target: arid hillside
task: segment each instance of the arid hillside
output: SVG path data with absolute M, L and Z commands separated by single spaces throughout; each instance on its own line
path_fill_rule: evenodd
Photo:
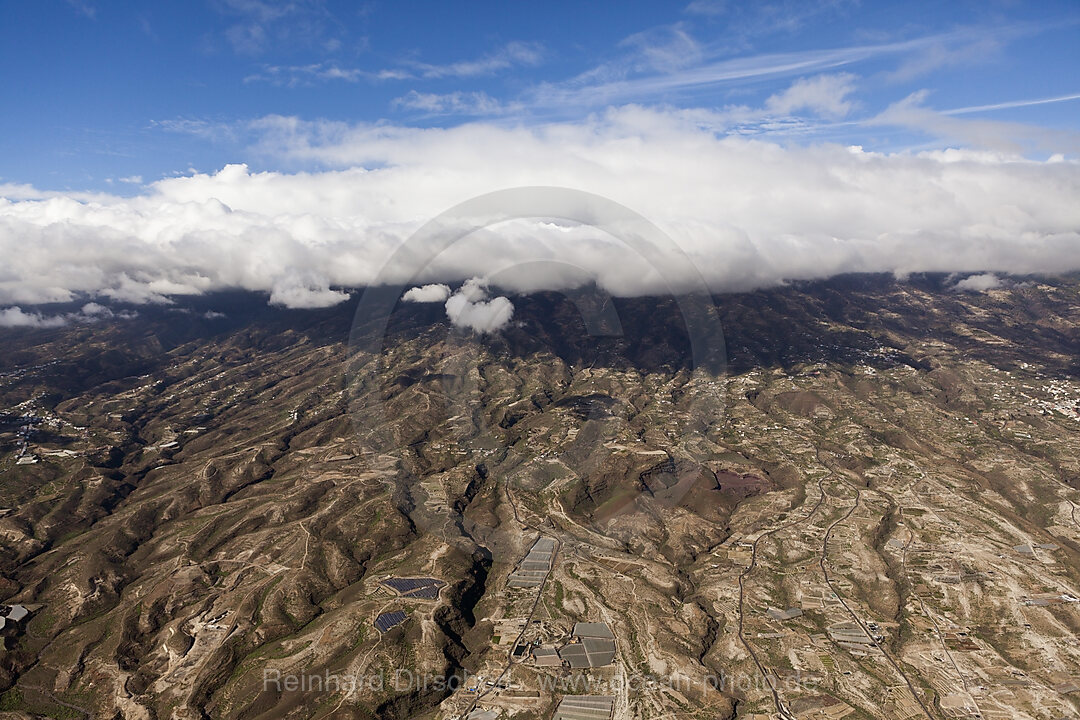
M 709 326 L 723 328 L 724 362 L 702 366 L 678 304 L 666 298 L 609 299 L 592 290 L 513 297 L 514 323 L 496 336 L 450 328 L 440 305 L 400 305 L 386 330 L 355 313 L 356 299 L 331 310 L 293 311 L 267 307 L 263 296 L 230 292 L 135 309 L 138 316 L 54 329 L 0 330 L 0 604 L 29 612 L 0 628 L 0 713 L 8 717 L 197 718 L 551 718 L 566 696 L 589 694 L 615 718 L 1060 718 L 1080 711 L 1080 279 L 1020 278 L 990 292 L 959 292 L 945 276 L 855 276 L 715 298 Z M 607 663 L 577 668 L 574 653 L 607 661 L 607 637 L 591 638 L 577 623 L 606 624 L 615 640 Z M 356 350 L 372 332 L 381 334 L 379 355 Z

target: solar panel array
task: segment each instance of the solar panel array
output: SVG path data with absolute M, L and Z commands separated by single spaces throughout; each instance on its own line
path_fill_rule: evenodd
M 508 581 L 508 587 L 515 588 L 529 588 L 541 585 L 552 564 L 555 547 L 555 540 L 551 538 L 540 537 L 534 544 L 515 572 L 510 575 Z
M 401 611 L 394 611 L 379 615 L 374 622 L 375 627 L 382 633 L 386 633 L 392 628 L 400 624 L 406 620 L 407 616 L 405 612 Z
M 382 581 L 383 584 L 393 589 L 403 596 L 412 598 L 429 599 L 437 599 L 441 588 L 447 584 L 443 581 L 435 578 L 422 577 L 420 578 L 389 578 Z
M 564 696 L 552 720 L 606 720 L 612 716 L 614 707 L 614 697 L 608 696 L 579 695 L 581 696 Z
M 424 599 L 438 599 L 440 588 L 445 584 L 440 582 L 438 583 L 425 586 L 405 594 L 406 597 Z

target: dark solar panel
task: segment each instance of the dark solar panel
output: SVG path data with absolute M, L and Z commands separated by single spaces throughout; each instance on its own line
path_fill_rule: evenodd
M 423 599 L 437 599 L 441 587 L 445 586 L 445 582 L 435 578 L 427 577 L 420 578 L 390 578 L 383 580 L 383 584 L 395 590 L 404 596 Z
M 445 584 L 440 582 L 440 583 L 417 588 L 417 589 L 405 594 L 408 597 L 424 599 L 437 599 L 439 595 L 439 590 Z
M 375 621 L 374 625 L 380 632 L 384 633 L 395 626 L 404 622 L 407 616 L 405 612 L 398 611 L 385 613 L 378 616 Z
M 389 578 L 383 581 L 383 583 L 400 592 L 407 592 L 411 590 L 433 584 L 436 580 L 433 578 Z

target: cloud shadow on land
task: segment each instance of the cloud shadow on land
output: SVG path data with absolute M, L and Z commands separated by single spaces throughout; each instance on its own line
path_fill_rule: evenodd
M 1080 356 L 1080 339 L 1043 321 L 1047 317 L 1070 310 L 1055 303 L 1062 294 L 1039 292 L 1033 286 L 1015 282 L 1009 290 L 990 293 L 956 292 L 954 279 L 942 274 L 926 274 L 899 281 L 889 275 L 855 275 L 714 297 L 725 339 L 728 372 L 738 374 L 757 368 L 788 368 L 799 364 L 822 362 L 890 366 L 900 363 L 922 368 L 924 361 L 906 356 L 904 344 L 934 336 L 1004 369 L 1016 365 L 1016 345 L 1050 374 L 1080 378 L 1080 363 L 1066 359 Z M 164 369 L 170 349 L 206 338 L 232 336 L 233 350 L 221 362 L 243 363 L 255 353 L 280 350 L 301 341 L 344 348 L 354 319 L 356 299 L 327 309 L 293 310 L 266 306 L 266 294 L 237 291 L 178 298 L 175 306 L 140 305 L 137 318 L 55 328 L 5 328 L 6 353 L 0 360 L 0 371 L 36 364 L 46 357 L 57 362 L 46 370 L 51 388 L 60 395 Z M 504 331 L 480 338 L 452 328 L 441 304 L 398 303 L 386 328 L 386 346 L 423 336 L 432 341 L 455 334 L 486 345 L 492 353 L 515 358 L 547 353 L 575 367 L 596 366 L 651 372 L 674 372 L 691 367 L 689 339 L 677 305 L 671 298 L 611 298 L 621 334 L 610 335 L 602 328 L 587 329 L 580 309 L 560 293 L 513 294 L 514 320 Z M 1010 347 L 986 342 L 955 329 L 956 320 L 1014 344 Z M 47 315 L 77 311 L 80 303 L 39 307 Z M 1076 280 L 1071 277 L 1045 281 L 1062 289 Z M 77 348 L 77 352 L 56 353 L 54 345 Z

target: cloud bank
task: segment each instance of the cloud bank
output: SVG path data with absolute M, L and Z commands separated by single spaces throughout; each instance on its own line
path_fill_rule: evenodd
M 134 197 L 45 193 L 23 186 L 0 186 L 0 307 L 38 303 L 103 298 L 146 304 L 229 287 L 265 291 L 273 303 L 297 308 L 330 306 L 348 298 L 347 289 L 376 283 L 435 284 L 499 275 L 499 286 L 511 290 L 559 289 L 593 281 L 617 296 L 668 292 L 664 272 L 600 230 L 547 219 L 508 222 L 464 239 L 423 268 L 393 253 L 424 222 L 457 203 L 487 192 L 524 185 L 557 185 L 603 195 L 648 217 L 678 243 L 713 290 L 724 292 L 860 271 L 906 273 L 922 271 L 1023 273 L 1080 270 L 1080 163 L 1060 156 L 1041 162 L 1001 153 L 958 150 L 883 155 L 840 145 L 788 146 L 713 132 L 692 112 L 628 106 L 583 121 L 521 127 L 476 122 L 447 129 L 309 122 L 277 117 L 262 119 L 257 150 L 281 159 L 324 166 L 321 172 L 254 172 L 242 165 L 149 183 Z M 845 112 L 844 77 L 802 86 L 774 100 L 778 110 L 815 104 L 824 113 Z M 458 294 L 453 308 L 462 323 L 481 328 L 508 320 L 513 306 Z M 513 271 L 539 261 L 549 262 L 541 272 Z
M 63 326 L 67 323 L 66 319 L 60 316 L 45 316 L 40 313 L 28 312 L 17 306 L 0 309 L 0 327 L 33 327 L 38 328 Z
M 116 317 L 129 320 L 137 314 L 129 310 L 116 313 L 107 307 L 92 302 L 84 305 L 79 312 L 49 315 L 33 311 L 28 312 L 17 306 L 0 308 L 0 327 L 49 328 L 61 327 L 73 323 L 91 323 Z

